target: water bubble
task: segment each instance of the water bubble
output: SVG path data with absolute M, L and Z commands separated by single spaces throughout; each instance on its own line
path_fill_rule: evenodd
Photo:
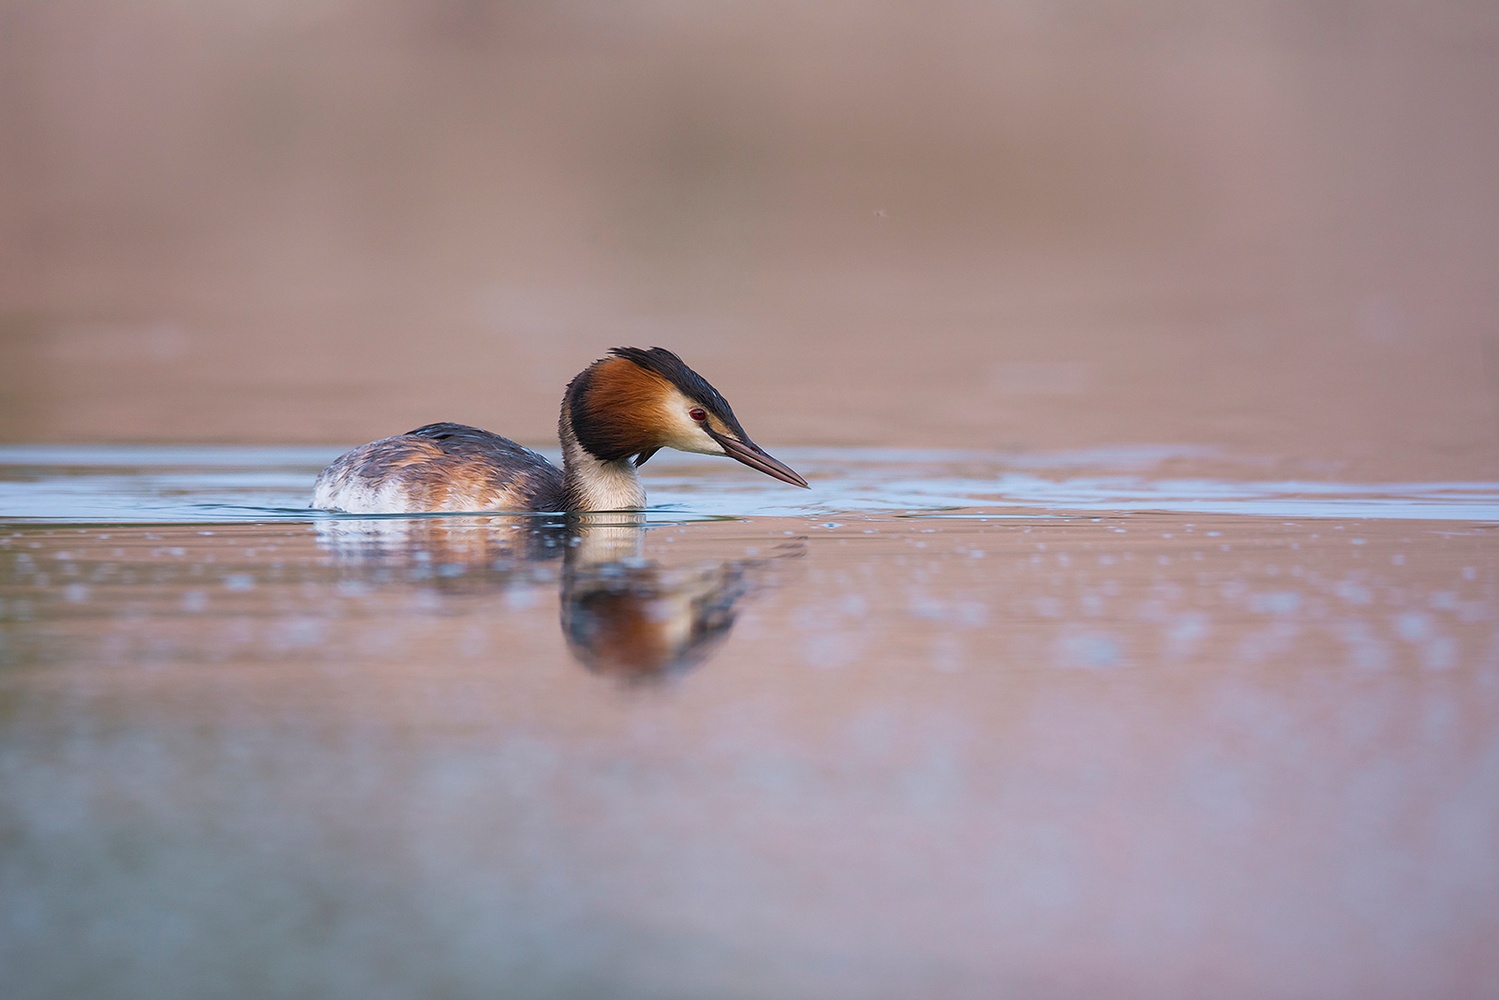
M 1059 641 L 1058 666 L 1088 669 L 1109 669 L 1122 665 L 1123 653 L 1120 642 L 1113 636 L 1104 632 L 1081 632 L 1063 636 Z
M 1275 614 L 1290 614 L 1294 612 L 1300 607 L 1302 600 L 1301 594 L 1295 591 L 1275 591 L 1254 595 L 1250 600 L 1250 608 L 1257 612 Z
M 1427 614 L 1419 612 L 1407 612 L 1396 616 L 1396 630 L 1400 637 L 1409 642 L 1418 642 L 1426 638 L 1432 631 L 1430 618 Z
M 1345 580 L 1338 583 L 1334 590 L 1335 594 L 1346 602 L 1355 605 L 1365 605 L 1371 603 L 1373 599 L 1372 591 L 1358 582 L 1351 580 Z

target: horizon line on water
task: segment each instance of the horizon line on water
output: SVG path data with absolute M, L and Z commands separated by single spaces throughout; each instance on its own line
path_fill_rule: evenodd
M 785 448 L 784 453 L 809 468 L 814 494 L 789 497 L 779 485 L 744 476 L 738 467 L 710 456 L 660 455 L 647 478 L 652 519 L 899 514 L 905 516 L 960 511 L 997 516 L 1169 513 L 1254 517 L 1431 520 L 1499 523 L 1499 481 L 1371 482 L 1183 475 L 1181 463 L 1209 459 L 1218 470 L 1226 463 L 1221 451 L 1193 446 L 1143 445 L 1023 454 L 914 448 Z M 317 446 L 93 445 L 0 445 L 0 522 L 16 524 L 207 523 L 310 520 L 340 516 L 307 508 L 313 475 L 335 452 Z M 1155 477 L 1147 469 L 1171 462 L 1171 475 Z M 1263 464 L 1247 459 L 1236 464 L 1252 470 Z

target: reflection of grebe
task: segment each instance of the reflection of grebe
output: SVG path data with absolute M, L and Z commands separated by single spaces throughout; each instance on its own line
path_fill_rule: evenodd
M 593 672 L 639 680 L 681 673 L 705 661 L 727 636 L 734 621 L 734 604 L 751 589 L 750 563 L 739 561 L 670 569 L 642 558 L 645 533 L 643 518 L 637 514 L 579 514 L 564 562 L 561 593 L 561 626 L 572 655 Z
M 691 570 L 670 570 L 654 565 L 613 564 L 564 571 L 560 617 L 564 636 L 574 657 L 593 672 L 636 680 L 683 673 L 705 661 L 727 637 L 735 619 L 735 603 L 750 589 L 743 565 L 731 563 Z
M 636 469 L 662 448 L 730 457 L 785 482 L 807 488 L 802 477 L 752 443 L 738 423 L 728 402 L 705 380 L 670 351 L 658 348 L 616 348 L 575 377 L 566 388 L 559 423 L 564 468 L 559 469 L 541 456 L 496 434 L 459 424 L 436 423 L 356 448 L 335 459 L 316 479 L 312 507 L 358 513 L 401 513 L 509 510 L 556 511 L 618 510 L 644 507 L 645 493 Z
M 452 598 L 553 584 L 555 560 L 561 555 L 560 612 L 562 631 L 571 655 L 593 672 L 636 681 L 677 675 L 704 662 L 730 634 L 737 601 L 776 581 L 775 565 L 804 554 L 804 541 L 789 538 L 768 557 L 706 561 L 668 566 L 643 557 L 647 531 L 643 514 L 631 512 L 576 514 L 564 519 L 521 515 L 449 518 L 321 519 L 314 523 L 319 541 L 343 571 L 354 571 L 361 583 L 414 585 Z
M 464 517 L 324 518 L 313 522 L 319 546 L 332 555 L 341 574 L 361 583 L 390 583 L 401 581 L 451 594 L 482 593 L 511 587 L 553 582 L 554 574 L 545 564 L 561 558 L 570 537 L 563 518 L 521 514 Z

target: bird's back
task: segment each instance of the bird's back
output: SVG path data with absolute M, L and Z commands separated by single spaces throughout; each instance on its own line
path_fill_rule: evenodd
M 560 510 L 563 506 L 563 472 L 539 454 L 491 432 L 456 423 L 436 423 L 361 446 L 342 455 L 319 474 L 314 487 L 312 507 L 356 513 L 400 513 L 505 510 Z

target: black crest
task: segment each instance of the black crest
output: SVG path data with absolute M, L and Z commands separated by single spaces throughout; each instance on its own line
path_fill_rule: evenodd
M 643 433 L 644 429 L 629 419 L 629 413 L 608 414 L 592 409 L 589 403 L 599 364 L 595 363 L 569 383 L 565 405 L 576 439 L 588 452 L 606 461 L 620 460 L 635 454 L 640 465 L 655 452 L 654 438 Z M 610 356 L 627 361 L 666 380 L 687 397 L 710 411 L 737 437 L 742 439 L 746 436 L 737 421 L 729 404 L 713 386 L 689 367 L 673 352 L 656 346 L 648 350 L 630 347 L 611 348 Z
M 618 347 L 610 350 L 610 355 L 628 360 L 665 378 L 687 397 L 701 403 L 716 415 L 742 440 L 746 437 L 726 399 L 705 379 L 684 363 L 675 353 L 661 347 L 653 347 L 648 350 L 630 347 Z

